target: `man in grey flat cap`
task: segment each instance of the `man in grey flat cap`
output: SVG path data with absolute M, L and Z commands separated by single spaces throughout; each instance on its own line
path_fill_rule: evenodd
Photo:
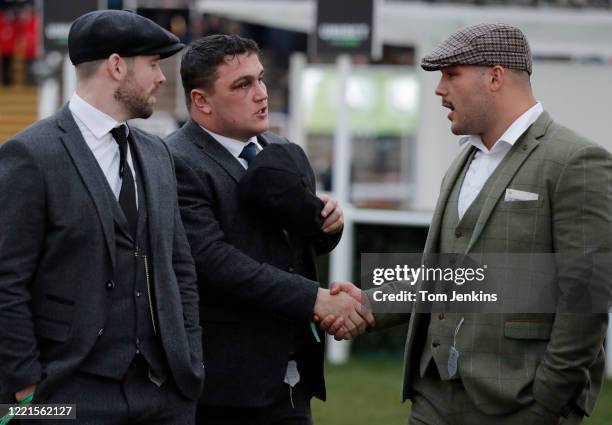
M 77 424 L 189 424 L 194 422 L 195 402 L 202 389 L 204 376 L 195 269 L 179 214 L 173 163 L 167 147 L 159 138 L 127 125 L 126 120 L 151 116 L 158 87 L 166 80 L 158 62 L 183 48 L 177 37 L 145 18 L 126 11 L 106 10 L 82 15 L 72 24 L 69 35 L 69 55 L 77 71 L 78 85 L 68 104 L 51 116 L 15 135 L 0 148 L 0 222 L 3 230 L 0 239 L 0 374 L 17 402 L 76 404 Z M 48 417 L 42 424 L 56 423 Z
M 528 42 L 520 29 L 504 24 L 481 24 L 458 31 L 422 60 L 421 66 L 428 71 L 441 70 L 441 78 L 435 92 L 450 111 L 451 132 L 464 136 L 459 143 L 464 147 L 445 175 L 424 250 L 426 258 L 435 254 L 478 255 L 494 253 L 510 260 L 515 254 L 534 259 L 543 253 L 562 259 L 575 257 L 587 260 L 609 255 L 612 244 L 610 221 L 612 214 L 612 156 L 606 150 L 553 121 L 533 95 L 530 80 L 532 60 Z M 571 290 L 579 278 L 594 274 L 589 261 L 562 264 L 553 260 L 536 275 L 526 276 L 529 282 L 508 280 L 510 286 L 530 283 L 536 292 L 544 276 L 552 276 L 559 293 L 556 313 L 536 312 L 507 314 L 449 313 L 375 314 L 377 329 L 408 321 L 403 398 L 412 400 L 410 424 L 495 424 L 499 425 L 580 424 L 583 416 L 591 414 L 602 383 L 604 366 L 603 342 L 607 326 L 607 315 L 589 311 L 570 314 L 562 307 L 575 305 Z M 355 292 L 348 283 L 331 290 Z M 387 290 L 402 290 L 401 283 Z

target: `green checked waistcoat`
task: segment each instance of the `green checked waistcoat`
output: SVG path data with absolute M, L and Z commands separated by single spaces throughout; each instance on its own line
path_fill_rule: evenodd
M 472 148 L 454 185 L 445 208 L 442 220 L 442 230 L 440 234 L 439 253 L 455 253 L 460 254 L 465 252 L 482 207 L 483 194 L 487 189 L 487 184 L 466 211 L 462 219 L 459 219 L 458 210 L 458 204 L 461 188 L 471 162 L 475 154 L 476 149 Z M 442 380 L 458 379 L 459 373 L 449 377 L 448 368 L 448 363 L 450 348 L 453 343 L 455 330 L 459 323 L 461 317 L 459 314 L 446 312 L 443 306 L 438 305 L 430 317 L 429 325 L 424 324 L 427 328 L 427 335 L 420 361 L 419 372 L 423 377 L 432 358 Z M 445 286 L 438 285 L 437 292 L 443 288 L 445 293 L 450 294 L 452 286 L 442 284 Z

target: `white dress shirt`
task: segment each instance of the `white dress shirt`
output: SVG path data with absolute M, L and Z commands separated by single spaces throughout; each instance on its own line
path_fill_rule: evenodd
M 215 133 L 209 130 L 202 126 L 199 126 L 208 133 L 224 147 L 231 155 L 235 157 L 244 168 L 247 169 L 248 165 L 247 161 L 239 156 L 246 145 L 250 142 L 254 143 L 256 147 L 258 154 L 262 149 L 261 145 L 258 143 L 256 135 L 254 136 L 248 140 L 249 141 L 244 142 L 224 136 Z
M 469 207 L 479 194 L 488 179 L 510 150 L 523 133 L 535 122 L 543 111 L 542 105 L 538 102 L 514 121 L 496 142 L 490 150 L 483 144 L 480 136 L 476 135 L 471 135 L 463 137 L 459 141 L 460 146 L 469 143 L 477 149 L 472 161 L 466 173 L 460 192 L 458 204 L 458 211 L 459 219 L 461 219 Z
M 129 128 L 125 122 L 118 122 L 108 115 L 89 104 L 84 100 L 75 92 L 70 99 L 68 106 L 81 132 L 86 143 L 94 155 L 112 190 L 117 200 L 119 199 L 122 180 L 119 175 L 120 159 L 119 145 L 114 139 L 110 132 L 114 128 L 125 124 L 129 135 Z M 127 154 L 127 161 L 134 176 L 134 182 L 137 187 L 130 147 L 128 143 Z M 138 207 L 138 192 L 136 186 L 136 204 Z

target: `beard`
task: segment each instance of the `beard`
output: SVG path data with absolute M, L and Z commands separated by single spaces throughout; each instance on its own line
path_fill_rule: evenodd
M 456 111 L 456 121 L 451 126 L 451 131 L 456 135 L 464 135 L 481 134 L 490 124 L 494 109 L 491 99 L 485 94 L 474 90 L 474 94 L 470 98 L 469 103 L 465 103 L 461 106 L 460 111 Z
M 148 102 L 148 98 L 144 94 L 144 90 L 134 81 L 133 74 L 130 73 L 126 79 L 122 82 L 113 95 L 115 100 L 122 104 L 128 113 L 130 119 L 139 118 L 147 119 L 153 114 L 153 105 Z

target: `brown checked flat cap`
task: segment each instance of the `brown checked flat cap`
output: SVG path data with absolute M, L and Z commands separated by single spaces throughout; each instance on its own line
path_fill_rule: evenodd
M 176 36 L 149 19 L 129 11 L 117 10 L 99 10 L 82 15 L 73 22 L 69 31 L 68 44 L 69 57 L 74 65 L 95 60 L 108 58 L 111 54 L 116 53 L 124 57 L 130 57 L 142 55 L 159 55 L 161 59 L 171 56 L 181 50 L 184 46 Z
M 531 75 L 532 69 L 532 60 L 530 48 L 527 40 L 521 29 L 502 23 L 494 24 L 480 24 L 462 29 L 454 33 L 440 45 L 430 54 L 424 57 L 421 62 L 421 67 L 427 71 L 435 71 L 449 66 L 462 65 L 493 66 L 498 65 L 508 68 L 526 71 Z

